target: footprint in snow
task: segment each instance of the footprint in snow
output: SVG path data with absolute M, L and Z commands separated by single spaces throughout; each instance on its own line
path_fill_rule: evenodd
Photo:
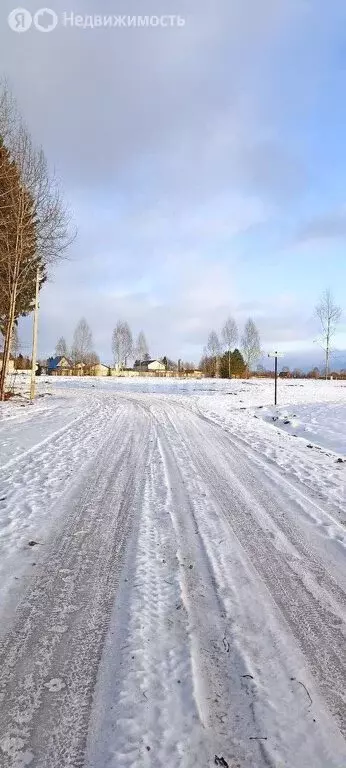
M 52 693 L 59 692 L 65 688 L 65 684 L 61 679 L 57 678 L 53 678 L 47 683 L 45 683 L 45 687 Z

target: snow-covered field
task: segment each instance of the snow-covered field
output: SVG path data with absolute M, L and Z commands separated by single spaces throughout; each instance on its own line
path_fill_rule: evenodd
M 346 382 L 279 381 L 279 406 L 273 408 L 273 381 L 134 379 L 37 379 L 39 398 L 32 404 L 27 401 L 28 379 L 24 374 L 16 383 L 23 396 L 0 406 L 0 635 L 0 763 L 6 768 L 122 767 L 187 768 L 198 766 L 320 768 L 346 768 L 345 717 L 346 461 Z
M 345 403 L 325 403 L 314 404 L 312 408 L 310 404 L 289 405 L 273 409 L 266 407 L 262 416 L 270 423 L 275 423 L 290 434 L 304 439 L 328 450 L 332 451 L 340 456 L 346 456 Z

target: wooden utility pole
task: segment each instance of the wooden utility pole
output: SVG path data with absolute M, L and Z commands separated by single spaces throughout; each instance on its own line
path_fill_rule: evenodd
M 39 293 L 40 273 L 38 267 L 36 275 L 35 303 L 34 308 L 33 331 L 32 354 L 31 378 L 30 387 L 30 400 L 34 400 L 35 397 L 36 381 L 37 349 L 38 329 L 38 320 L 39 298 Z

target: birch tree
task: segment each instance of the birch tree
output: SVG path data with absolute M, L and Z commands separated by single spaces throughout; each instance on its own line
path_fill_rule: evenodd
M 149 355 L 149 351 L 147 341 L 144 332 L 140 331 L 137 338 L 134 350 L 135 357 L 140 363 L 140 364 L 144 361 L 146 356 Z
M 93 339 L 91 330 L 85 318 L 81 318 L 74 332 L 71 354 L 72 360 L 75 365 L 79 362 L 89 365 L 93 355 Z
M 206 349 L 207 351 L 207 355 L 212 358 L 213 362 L 214 370 L 214 375 L 216 376 L 218 372 L 218 364 L 221 351 L 221 346 L 219 338 L 217 333 L 213 330 L 209 335 Z
M 6 85 L 0 84 L 0 292 L 0 316 L 1 328 L 4 338 L 3 366 L 0 375 L 0 399 L 4 400 L 6 372 L 11 349 L 11 341 L 15 322 L 18 317 L 31 311 L 35 292 L 36 274 L 39 269 L 40 287 L 45 280 L 49 266 L 62 256 L 73 239 L 68 212 L 62 202 L 59 186 L 55 177 L 50 174 L 42 149 L 35 147 L 18 113 L 16 105 Z
M 319 302 L 315 308 L 315 314 L 320 322 L 321 334 L 321 346 L 325 354 L 325 379 L 328 378 L 330 370 L 330 357 L 332 349 L 332 341 L 336 333 L 338 324 L 341 321 L 342 311 L 341 307 L 335 304 L 333 296 L 329 288 L 323 292 Z
M 57 342 L 55 351 L 57 356 L 61 356 L 68 357 L 68 348 L 66 340 L 63 336 L 59 338 Z
M 242 338 L 242 351 L 245 362 L 249 371 L 251 371 L 261 355 L 261 348 L 259 331 L 253 320 L 250 317 L 246 322 Z
M 231 360 L 232 348 L 235 347 L 238 340 L 238 328 L 235 320 L 230 316 L 225 323 L 222 330 L 222 339 L 225 347 L 228 354 L 228 377 L 231 378 Z
M 133 342 L 131 330 L 127 322 L 119 321 L 113 331 L 112 338 L 112 350 L 114 362 L 114 367 L 120 369 L 124 366 L 126 366 L 128 358 L 133 354 Z

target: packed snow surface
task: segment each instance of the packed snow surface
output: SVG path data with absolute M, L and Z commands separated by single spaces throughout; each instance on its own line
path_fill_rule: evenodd
M 122 768 L 188 768 L 219 765 L 231 768 L 306 768 L 346 768 L 345 642 L 346 538 L 346 382 L 279 381 L 279 405 L 274 408 L 272 380 L 87 379 L 39 378 L 37 401 L 27 402 L 27 377 L 21 376 L 17 385 L 23 395 L 0 406 L 0 764 L 6 768 Z

